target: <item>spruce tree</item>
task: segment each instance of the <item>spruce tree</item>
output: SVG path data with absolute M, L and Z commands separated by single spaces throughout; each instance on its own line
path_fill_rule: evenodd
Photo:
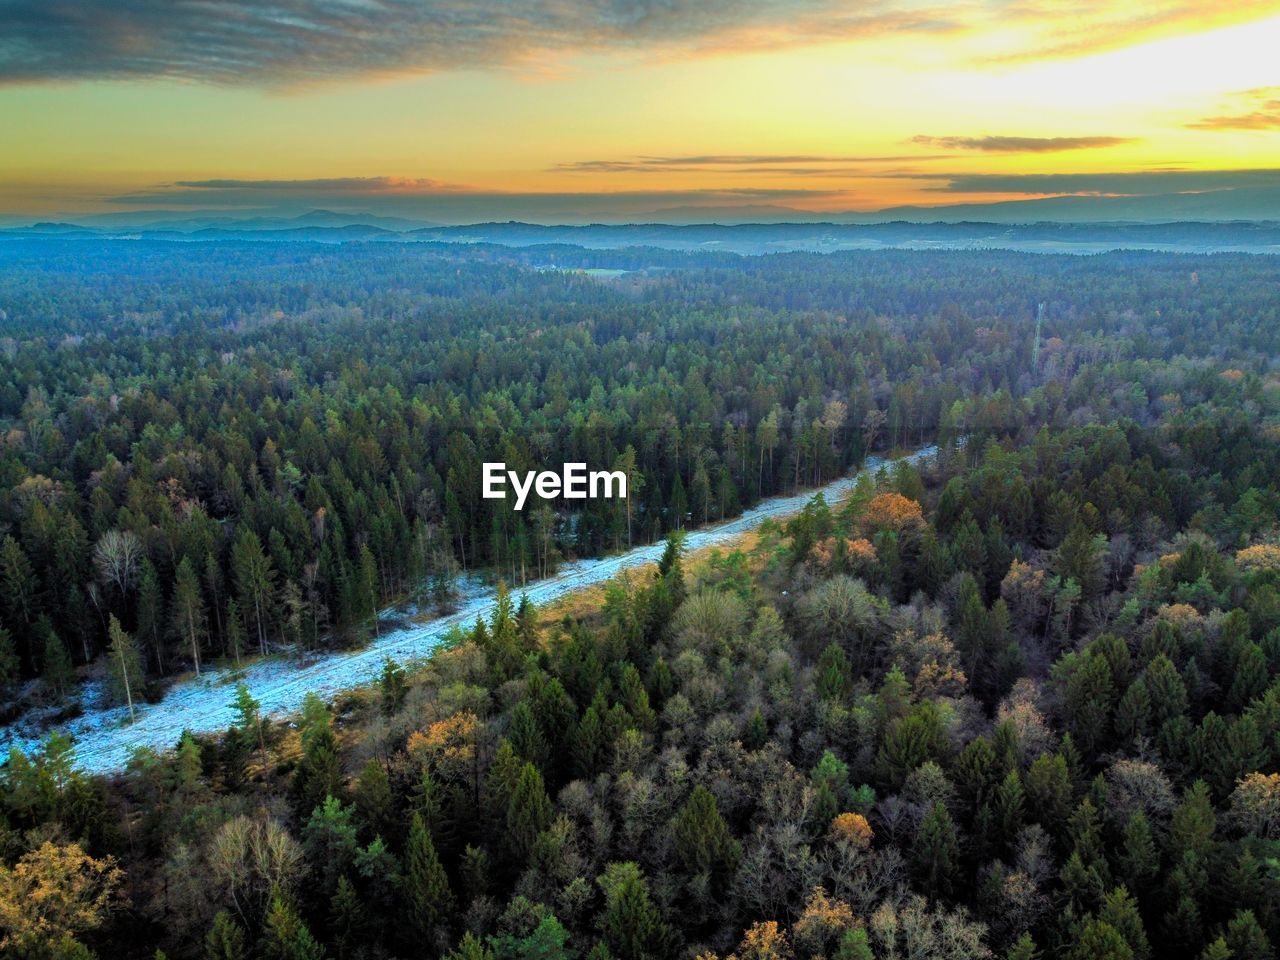
M 131 720 L 135 716 L 135 703 L 141 695 L 143 686 L 141 659 L 137 646 L 115 616 L 111 615 L 108 628 L 111 687 L 116 702 L 127 703 Z
M 943 804 L 935 803 L 921 824 L 913 853 L 915 871 L 929 897 L 946 896 L 951 892 L 958 865 L 959 847 L 955 826 L 949 813 Z
M 175 635 L 182 639 L 185 649 L 190 653 L 194 670 L 197 677 L 201 674 L 201 651 L 207 632 L 206 616 L 197 575 L 189 558 L 184 556 L 177 568 L 170 617 L 171 627 Z
M 293 784 L 296 811 L 300 817 L 306 817 L 329 796 L 341 797 L 343 793 L 343 776 L 341 756 L 328 709 L 316 695 L 309 693 L 304 701 L 301 729 L 302 757 L 294 773 Z
M 521 859 L 527 858 L 539 833 L 550 824 L 554 814 L 553 808 L 544 786 L 542 775 L 532 763 L 524 763 L 511 794 L 507 812 L 506 825 L 507 840 L 514 854 Z
M 414 813 L 405 856 L 404 883 L 407 914 L 413 932 L 424 942 L 432 942 L 439 928 L 447 923 L 453 908 L 453 896 L 443 867 L 439 859 L 429 831 L 421 816 Z
M 726 822 L 720 813 L 715 798 L 706 787 L 698 784 L 672 820 L 672 832 L 677 855 L 688 871 L 695 874 L 706 873 L 720 879 L 729 879 L 737 868 L 741 853 L 740 845 L 732 835 Z
M 206 960 L 245 960 L 247 953 L 245 932 L 226 910 L 221 910 L 215 916 L 211 927 L 206 936 L 204 944 Z
M 59 699 L 65 698 L 75 680 L 74 668 L 67 650 L 60 637 L 49 627 L 44 633 L 41 677 L 46 689 Z
M 651 901 L 647 883 L 635 863 L 612 863 L 598 881 L 605 895 L 605 906 L 599 922 L 603 940 L 611 956 L 621 960 L 656 960 L 670 955 L 673 937 L 670 929 L 663 921 L 657 907 Z

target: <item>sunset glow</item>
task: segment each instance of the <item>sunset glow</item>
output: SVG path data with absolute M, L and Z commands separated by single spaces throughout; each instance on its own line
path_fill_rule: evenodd
M 387 4 L 372 22 L 354 23 L 354 4 L 318 2 L 315 23 L 295 37 L 269 4 L 251 4 L 216 56 L 182 41 L 203 15 L 197 5 L 178 2 L 162 23 L 149 5 L 125 2 L 60 24 L 57 8 L 10 4 L 0 22 L 0 127 L 10 134 L 0 160 L 0 214 L 22 219 L 143 210 L 298 211 L 317 207 L 460 222 L 489 218 L 558 219 L 639 216 L 689 207 L 785 209 L 831 213 L 1078 194 L 1161 194 L 1276 183 L 1280 125 L 1280 3 L 1186 3 L 1041 5 L 888 3 L 676 4 L 641 13 L 528 2 L 509 6 L 510 22 L 497 21 L 465 3 L 415 4 L 412 17 Z

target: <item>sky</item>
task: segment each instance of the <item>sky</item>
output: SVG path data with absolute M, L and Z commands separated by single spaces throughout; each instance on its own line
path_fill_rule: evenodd
M 433 221 L 659 219 L 684 211 L 794 210 L 822 214 L 1071 195 L 1140 197 L 1184 193 L 1280 190 L 1280 1 L 1163 0 L 1143 3 L 1043 0 L 782 0 L 505 0 L 238 0 L 0 0 L 0 217 L 49 220 L 103 215 L 290 215 L 318 208 Z

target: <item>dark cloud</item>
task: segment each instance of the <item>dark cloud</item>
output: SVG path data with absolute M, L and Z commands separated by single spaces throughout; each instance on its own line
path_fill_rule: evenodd
M 1204 130 L 1280 130 L 1280 87 L 1264 87 L 1240 92 L 1232 99 L 1237 111 L 1203 118 L 1187 124 L 1188 128 Z
M 720 207 L 802 203 L 846 197 L 845 191 L 796 188 L 720 188 L 716 189 L 530 193 L 474 190 L 425 179 L 407 180 L 383 177 L 304 180 L 254 180 L 222 179 L 178 182 L 151 190 L 103 198 L 110 205 L 137 210 L 246 211 L 294 214 L 320 208 L 347 213 L 383 214 L 457 223 L 517 219 L 545 222 L 579 222 L 596 218 L 639 217 L 667 207 Z
M 748 173 L 784 173 L 796 175 L 818 175 L 838 173 L 857 173 L 857 169 L 833 169 L 832 165 L 847 164 L 868 164 L 936 159 L 940 157 L 912 155 L 873 156 L 744 154 L 737 155 L 641 156 L 626 160 L 590 160 L 559 163 L 551 169 L 557 172 L 584 173 L 618 173 L 622 172 L 665 173 L 675 172 Z
M 1151 170 L 1147 171 L 1057 174 L 913 174 L 910 179 L 940 180 L 938 184 L 924 189 L 947 193 L 1001 193 L 1035 195 L 1113 195 L 1142 196 L 1280 186 L 1280 168 L 1235 170 Z
M 934 0 L 470 0 L 3 0 L 0 4 L 0 83 L 113 79 L 166 78 L 231 85 L 276 86 L 349 77 L 512 65 L 541 66 L 551 57 L 573 52 L 632 51 L 653 54 L 740 53 L 909 32 L 934 35 L 983 31 L 994 26 L 1027 28 L 1031 34 L 1008 59 L 1033 59 L 1110 48 L 1146 38 L 1247 20 L 1274 12 L 1274 0 L 1171 0 L 1162 4 L 1117 5 L 1109 0 L 1076 0 L 1068 16 L 1058 0 L 982 0 L 960 5 Z
M 978 137 L 918 135 L 912 138 L 911 142 L 923 145 L 948 149 L 977 150 L 987 152 L 1055 152 L 1109 147 L 1134 142 L 1135 138 L 1110 136 L 1058 137 L 986 136 Z
M 891 0 L 780 0 L 507 0 L 497 3 L 480 0 L 240 0 L 212 3 L 207 0 L 6 0 L 0 7 L 0 82 L 166 77 L 234 85 L 302 82 L 358 75 L 522 64 L 546 54 L 566 51 L 709 46 L 735 33 L 769 33 L 798 42 L 819 40 L 826 30 L 853 36 L 924 22 L 938 26 L 934 18 L 904 12 Z

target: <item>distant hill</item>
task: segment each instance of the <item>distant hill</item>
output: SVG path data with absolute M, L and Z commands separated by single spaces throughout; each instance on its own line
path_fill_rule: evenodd
M 181 241 L 346 242 L 419 242 L 493 244 L 514 247 L 563 244 L 593 249 L 649 247 L 681 251 L 709 250 L 743 254 L 864 249 L 971 249 L 994 248 L 1039 252 L 1090 253 L 1122 248 L 1193 252 L 1226 251 L 1280 253 L 1280 212 L 1271 220 L 1139 222 L 1004 222 L 957 219 L 915 223 L 906 218 L 888 222 L 732 222 L 545 225 L 517 221 L 429 227 L 398 218 L 358 216 L 314 210 L 298 217 L 194 218 L 129 225 L 46 223 L 0 231 L 0 238 L 107 238 Z M 1011 204 L 1005 208 L 1010 217 L 1043 208 Z M 970 207 L 948 208 L 956 219 Z M 937 213 L 932 209 L 915 211 L 917 215 Z M 1104 198 L 1068 198 L 1074 202 Z M 1038 204 L 1060 201 L 1025 201 Z

